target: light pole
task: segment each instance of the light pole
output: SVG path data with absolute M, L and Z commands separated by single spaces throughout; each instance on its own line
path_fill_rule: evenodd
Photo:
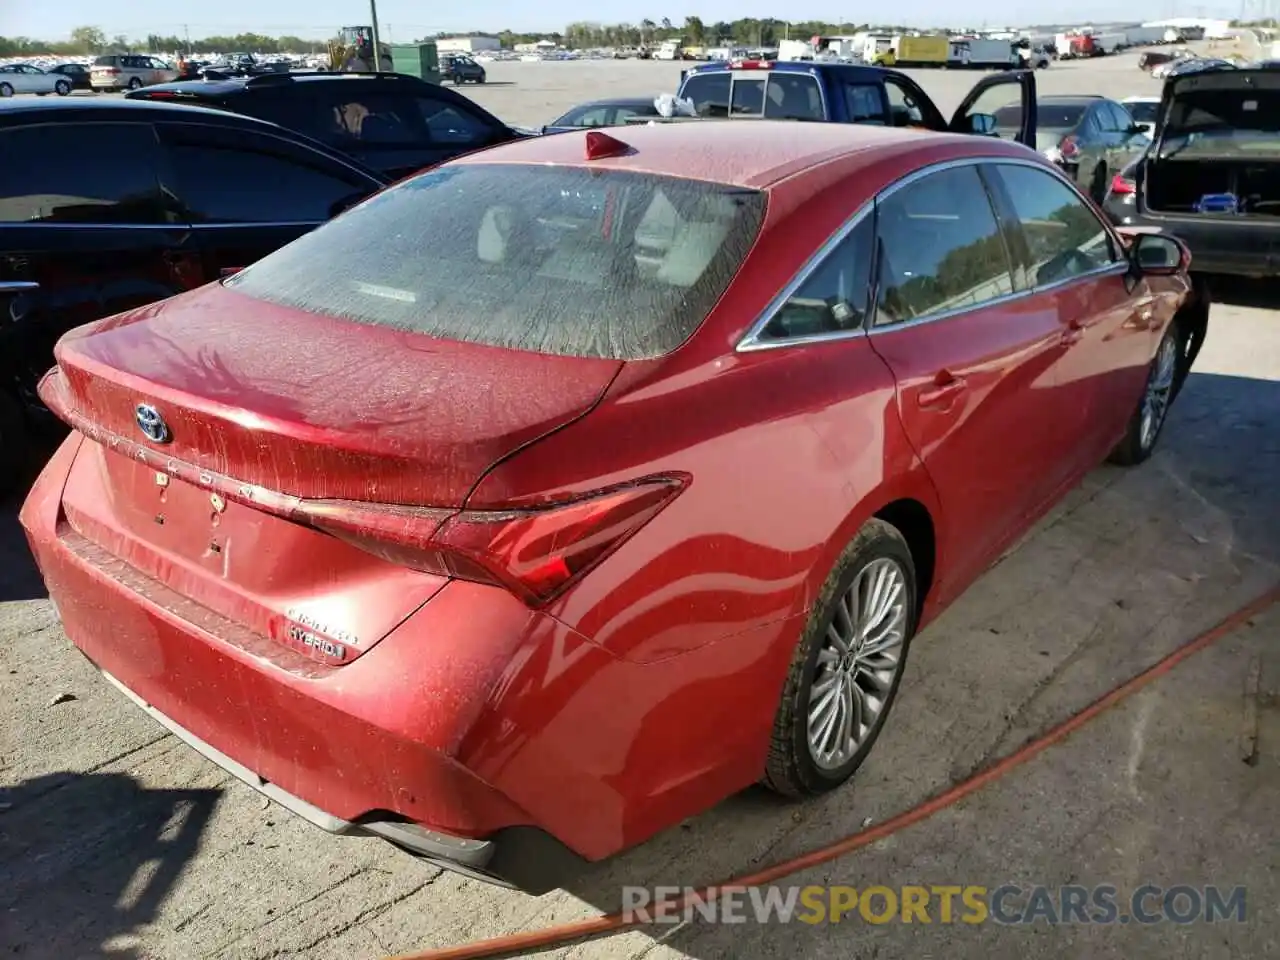
M 370 0 L 372 41 L 373 49 L 373 73 L 381 72 L 381 59 L 380 36 L 378 20 L 376 0 Z

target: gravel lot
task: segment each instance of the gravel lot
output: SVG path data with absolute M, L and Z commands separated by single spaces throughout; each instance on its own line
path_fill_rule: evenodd
M 917 642 L 894 719 L 853 785 L 817 802 L 787 806 L 753 790 L 583 876 L 568 890 L 533 899 L 443 874 L 373 841 L 331 838 L 268 804 L 162 731 L 96 676 L 60 632 L 16 525 L 16 503 L 0 509 L 0 945 L 21 958 L 298 958 L 362 960 L 541 926 L 617 908 L 622 884 L 710 883 L 823 844 L 905 809 L 1082 706 L 1261 593 L 1280 574 L 1280 316 L 1263 290 L 1236 291 L 1213 310 L 1207 344 L 1167 427 L 1160 454 L 1138 470 L 1102 469 Z M 1276 817 L 1280 801 L 1279 614 L 1265 614 L 1040 758 L 958 806 L 869 849 L 798 877 L 796 883 L 1001 885 L 1246 885 L 1246 924 L 1101 928 L 866 924 L 655 928 L 558 952 L 570 957 L 930 957 L 987 958 L 1280 957 Z M 491 84 L 463 91 L 513 123 L 542 124 L 583 98 L 675 90 L 678 64 L 624 63 L 491 64 Z M 1158 91 L 1129 56 L 1053 67 L 1037 75 L 1041 91 L 1128 95 Z M 945 110 L 955 107 L 976 76 L 961 72 L 920 72 L 917 77 Z M 1247 676 L 1259 669 L 1257 762 L 1241 762 Z

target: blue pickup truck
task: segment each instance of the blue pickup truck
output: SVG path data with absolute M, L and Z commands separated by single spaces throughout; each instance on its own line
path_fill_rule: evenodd
M 691 101 L 700 118 L 756 118 L 887 125 L 993 136 L 1005 135 L 1034 148 L 1036 137 L 1036 90 L 1033 70 L 1016 70 L 987 75 L 972 88 L 956 112 L 948 119 L 911 77 L 895 69 L 840 62 L 739 60 L 703 64 L 683 72 L 678 98 Z M 997 130 L 996 110 L 1021 103 L 1019 130 Z

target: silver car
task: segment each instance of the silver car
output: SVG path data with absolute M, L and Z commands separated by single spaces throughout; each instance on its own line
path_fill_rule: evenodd
M 0 65 L 0 98 L 8 98 L 20 93 L 44 95 L 54 93 L 65 97 L 72 92 L 72 83 L 70 79 L 58 75 L 50 74 L 30 64 L 19 63 Z
M 111 54 L 97 57 L 90 70 L 90 83 L 93 90 L 101 92 L 139 89 L 144 86 L 177 81 L 180 77 L 179 71 L 164 61 L 152 56 L 139 54 Z

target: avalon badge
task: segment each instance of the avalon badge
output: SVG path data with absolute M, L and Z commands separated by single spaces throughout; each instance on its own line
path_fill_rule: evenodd
M 135 414 L 136 423 L 143 434 L 154 443 L 160 444 L 167 443 L 172 439 L 168 425 L 155 407 L 147 404 L 140 404 L 136 407 Z

